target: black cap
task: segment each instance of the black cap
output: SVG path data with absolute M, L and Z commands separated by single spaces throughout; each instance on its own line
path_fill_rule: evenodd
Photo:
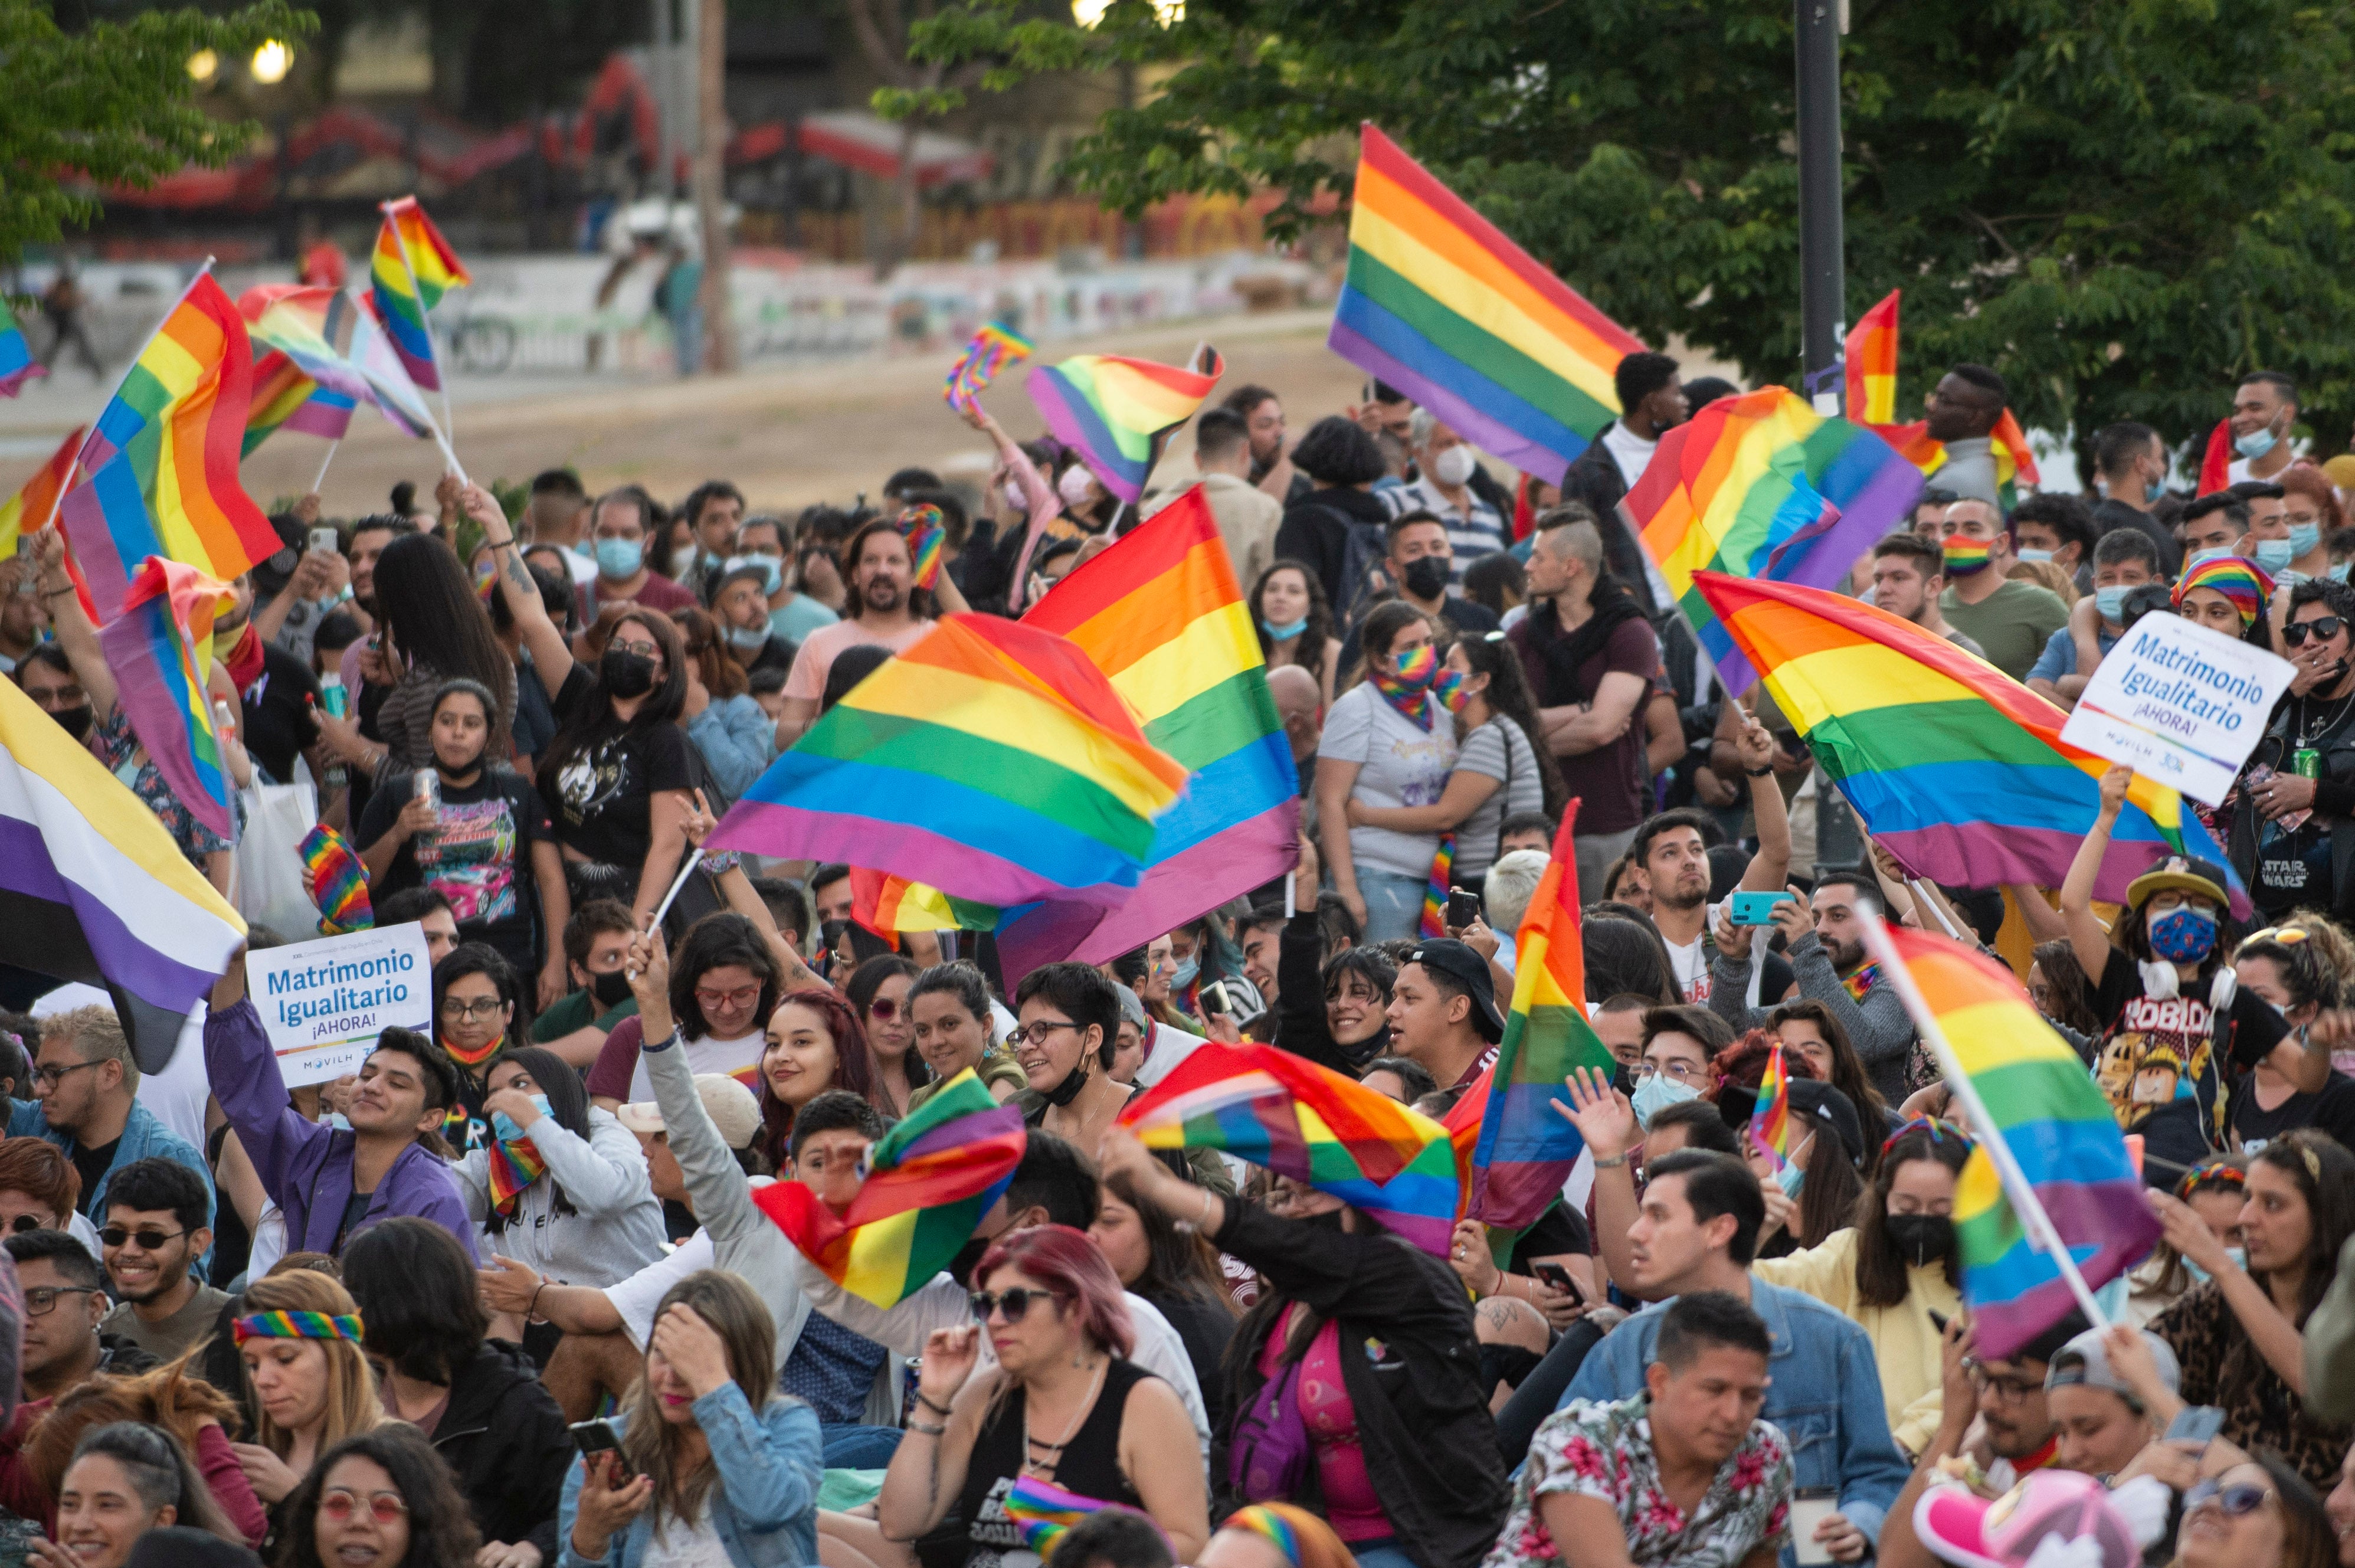
M 1497 1003 L 1488 962 L 1464 943 L 1449 938 L 1423 943 L 1406 955 L 1405 960 L 1448 975 L 1465 987 L 1474 1003 L 1474 1020 L 1483 1037 L 1492 1042 L 1501 1041 L 1506 1021 Z
M 1793 1078 L 1788 1085 L 1788 1105 L 1796 1123 L 1804 1122 L 1816 1130 L 1827 1130 L 1836 1133 L 1852 1164 L 1861 1158 L 1865 1151 L 1860 1120 L 1853 1104 L 1846 1094 L 1830 1084 L 1818 1080 Z M 1798 1140 L 1796 1124 L 1792 1142 L 1795 1148 Z

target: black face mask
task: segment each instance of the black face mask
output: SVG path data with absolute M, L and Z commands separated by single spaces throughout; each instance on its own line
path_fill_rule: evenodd
M 1948 1217 L 1920 1214 L 1888 1214 L 1884 1224 L 1892 1242 L 1908 1263 L 1920 1267 L 1945 1258 L 1954 1253 L 1956 1243 L 1952 1220 Z
M 90 704 L 53 711 L 50 716 L 73 738 L 79 741 L 86 738 L 93 724 L 93 709 Z
M 1419 599 L 1429 600 L 1441 598 L 1450 582 L 1452 574 L 1452 558 L 1444 556 L 1425 555 L 1405 564 L 1402 573 L 1402 585 L 1407 592 Z
M 1086 1084 L 1089 1077 L 1089 1068 L 1093 1051 L 1084 1051 L 1073 1068 L 1055 1089 L 1046 1092 L 1044 1097 L 1050 1104 L 1058 1108 L 1068 1106 Z
M 987 1238 L 976 1235 L 971 1238 L 957 1250 L 946 1266 L 951 1277 L 962 1285 L 968 1285 L 972 1273 L 996 1238 Z
M 590 990 L 600 1007 L 610 1008 L 628 1001 L 634 993 L 625 969 L 591 976 Z
M 603 654 L 600 667 L 600 676 L 607 692 L 613 696 L 628 699 L 645 696 L 655 685 L 655 664 L 651 657 L 617 646 L 609 646 Z

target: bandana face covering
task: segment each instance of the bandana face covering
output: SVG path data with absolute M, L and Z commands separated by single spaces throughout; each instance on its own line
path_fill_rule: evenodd
M 528 1136 L 504 1111 L 493 1113 L 492 1126 L 496 1141 L 488 1152 L 488 1171 L 493 1206 L 502 1215 L 512 1218 L 523 1190 L 547 1171 L 547 1163 Z M 545 1118 L 552 1114 L 546 1094 L 534 1094 L 530 1100 Z
M 471 1051 L 458 1046 L 444 1034 L 439 1041 L 446 1053 L 454 1061 L 469 1068 L 478 1066 L 498 1051 L 504 1044 L 504 1033 L 482 1046 Z
M 1393 709 L 1428 732 L 1433 721 L 1431 705 L 1426 700 L 1441 672 L 1439 656 L 1435 646 L 1427 644 L 1397 659 L 1395 670 L 1385 668 L 1383 663 L 1369 660 L 1367 679 Z

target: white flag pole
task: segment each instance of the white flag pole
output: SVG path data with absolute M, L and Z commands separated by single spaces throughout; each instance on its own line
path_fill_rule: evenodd
M 340 443 L 340 437 L 331 441 L 311 491 L 315 494 L 321 490 L 330 464 Z
M 704 851 L 696 848 L 686 857 L 677 876 L 653 916 L 648 928 L 649 933 L 659 927 L 668 910 L 683 888 L 685 882 L 700 863 Z

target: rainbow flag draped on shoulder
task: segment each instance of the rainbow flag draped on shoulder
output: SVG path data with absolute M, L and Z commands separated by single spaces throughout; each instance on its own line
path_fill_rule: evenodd
M 1224 368 L 1217 350 L 1205 347 L 1183 368 L 1121 356 L 1082 355 L 1032 371 L 1025 386 L 1052 432 L 1065 444 L 1076 449 L 1110 494 L 1135 507 L 1171 432 L 1190 418 L 1213 389 Z
M 1902 522 L 1923 486 L 1922 475 L 1879 437 L 1845 419 L 1822 417 L 1785 388 L 1770 387 L 1715 401 L 1663 435 L 1648 468 L 1621 503 L 1623 517 L 1665 579 L 1731 692 L 1739 695 L 1755 680 L 1755 671 L 1692 584 L 1696 573 L 1705 571 L 1822 587 L 1839 583 L 1871 545 Z
M 2108 763 L 2062 740 L 2063 711 L 1943 637 L 1861 602 L 1819 589 L 1700 572 L 1692 583 L 1872 835 L 1915 875 L 1963 887 L 2019 882 L 2058 888 L 2099 808 L 2099 780 Z M 2095 898 L 2123 903 L 2128 884 L 2155 860 L 2187 854 L 2226 865 L 2226 857 L 2179 794 L 2137 774 L 2096 883 Z M 2246 891 L 2226 866 L 2235 912 L 2250 909 Z
M 427 316 L 447 290 L 471 284 L 471 275 L 412 195 L 382 204 L 383 220 L 371 260 L 369 303 L 415 385 L 432 390 L 442 386 Z
M 1446 1257 L 1461 1197 L 1452 1145 L 1442 1125 L 1345 1077 L 1273 1046 L 1207 1043 L 1198 1047 L 1152 1089 L 1129 1100 L 1115 1118 L 1151 1149 L 1212 1147 L 1338 1197 L 1434 1256 Z
M 1518 933 L 1516 983 L 1497 1061 L 1491 1070 L 1472 1159 L 1470 1216 L 1498 1229 L 1526 1230 L 1557 1197 L 1584 1146 L 1574 1125 L 1550 1108 L 1572 1069 L 1584 1065 L 1611 1077 L 1616 1061 L 1587 1021 L 1580 908 L 1572 836 L 1578 804 L 1574 799 L 1564 813 L 1552 852 Z
M 1621 358 L 1645 346 L 1562 282 L 1369 123 L 1365 125 L 1352 203 L 1347 273 L 1327 342 L 1331 351 L 1424 406 L 1473 446 L 1554 484 L 1604 425 L 1619 414 L 1614 375 Z
M 1859 318 L 1845 340 L 1845 411 L 1849 419 L 1871 430 L 1927 476 L 1948 460 L 1944 444 L 1927 435 L 1927 421 L 1896 423 L 1901 290 L 1893 290 Z M 2025 433 L 2008 407 L 1989 434 L 1998 475 L 1998 502 L 2007 514 L 2017 501 L 2017 484 L 2040 485 L 2041 476 Z
M 1977 1143 L 1959 1178 L 1953 1216 L 1981 1357 L 2005 1359 L 2073 1309 L 2075 1295 L 2051 1253 L 2031 1237 L 2043 1227 L 2022 1209 L 2040 1209 L 2089 1289 L 2098 1289 L 2146 1256 L 2160 1232 L 2105 1096 L 2075 1053 L 2038 1014 L 2014 976 L 1996 961 L 1947 938 L 1881 925 L 1872 940 L 1886 977 L 1895 980 L 1950 1083 L 1966 1079 L 1980 1105 L 1971 1115 Z
M 890 1308 L 938 1274 L 969 1238 L 982 1215 L 1008 1184 L 1027 1146 L 1027 1131 L 1018 1106 L 998 1104 L 969 1068 L 961 1072 L 871 1147 L 868 1175 L 847 1209 L 838 1216 L 799 1181 L 783 1180 L 754 1193 L 754 1202 L 821 1271 L 847 1290 L 881 1308 Z

